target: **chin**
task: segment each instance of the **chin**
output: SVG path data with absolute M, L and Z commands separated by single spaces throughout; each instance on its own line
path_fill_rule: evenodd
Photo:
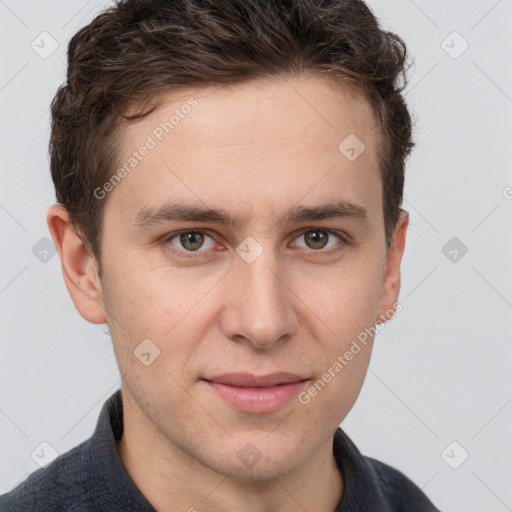
M 240 440 L 231 438 L 231 442 L 219 448 L 221 453 L 209 453 L 202 462 L 216 472 L 244 481 L 250 480 L 264 482 L 274 480 L 287 474 L 301 463 L 301 457 L 306 458 L 306 454 L 301 454 L 297 446 L 292 445 L 284 446 L 282 440 L 275 440 L 265 439 L 268 435 L 268 430 L 259 439 L 255 436 L 249 437 L 245 436 Z

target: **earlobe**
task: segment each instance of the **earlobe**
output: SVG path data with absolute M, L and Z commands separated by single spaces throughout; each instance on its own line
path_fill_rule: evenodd
M 407 211 L 402 211 L 394 231 L 387 256 L 387 261 L 386 272 L 383 280 L 381 300 L 380 306 L 376 320 L 377 324 L 384 323 L 393 317 L 397 308 L 398 299 L 401 285 L 401 278 L 400 267 L 405 248 L 406 234 L 409 221 L 409 215 Z
M 50 207 L 46 217 L 49 230 L 60 257 L 62 271 L 66 286 L 76 308 L 83 318 L 92 323 L 106 323 L 106 316 L 103 306 L 101 284 L 98 274 L 98 267 L 95 257 L 77 234 L 74 227 L 69 220 L 69 214 L 62 205 L 56 204 Z

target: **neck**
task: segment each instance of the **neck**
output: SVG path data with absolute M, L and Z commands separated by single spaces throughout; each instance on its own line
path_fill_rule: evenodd
M 334 512 L 343 492 L 343 481 L 333 453 L 333 436 L 302 464 L 280 478 L 262 481 L 244 480 L 214 471 L 186 453 L 159 432 L 137 406 L 123 394 L 123 411 L 124 429 L 122 438 L 116 447 L 124 467 L 139 490 L 158 512 L 174 512 L 178 510 L 197 512 L 206 509 L 210 512 L 225 512 L 235 510 L 242 512 L 295 512 L 299 510 L 314 510 L 318 512 Z

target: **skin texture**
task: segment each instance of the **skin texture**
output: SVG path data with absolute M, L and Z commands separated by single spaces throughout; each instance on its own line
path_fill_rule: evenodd
M 46 218 L 60 257 L 67 287 L 78 312 L 91 323 L 108 322 L 121 375 L 126 429 L 118 450 L 125 467 L 140 490 L 158 511 L 195 510 L 256 512 L 310 510 L 332 512 L 342 495 L 344 485 L 332 453 L 332 434 L 356 402 L 370 362 L 372 339 L 307 405 L 294 398 L 272 413 L 243 413 L 224 401 L 200 379 L 230 372 L 248 372 L 258 376 L 284 370 L 308 377 L 306 391 L 346 352 L 362 330 L 389 319 L 400 290 L 400 267 L 408 221 L 407 212 L 399 219 L 388 253 L 385 243 L 381 180 L 377 165 L 378 126 L 366 99 L 317 75 L 302 75 L 228 86 L 186 90 L 168 95 L 166 105 L 124 130 L 123 154 L 128 159 L 157 127 L 192 96 L 197 104 L 107 196 L 102 243 L 103 278 L 99 280 L 96 261 L 77 236 L 63 207 L 54 204 Z M 136 215 L 143 207 L 179 201 L 201 207 L 220 208 L 247 221 L 237 229 L 212 222 L 166 222 L 141 228 L 134 227 Z M 368 220 L 335 218 L 278 225 L 276 219 L 294 205 L 314 206 L 339 198 L 367 209 Z M 337 148 L 349 134 L 356 134 L 367 148 L 355 161 L 349 161 Z M 133 353 L 143 339 L 151 339 L 161 354 L 147 367 Z M 248 236 L 256 240 L 264 251 L 250 264 L 235 251 Z M 183 245 L 173 232 L 206 229 L 203 246 Z M 261 457 L 250 468 L 236 453 L 251 442 Z M 325 248 L 301 232 L 306 227 L 326 236 Z M 346 235 L 346 243 L 336 237 L 336 229 Z

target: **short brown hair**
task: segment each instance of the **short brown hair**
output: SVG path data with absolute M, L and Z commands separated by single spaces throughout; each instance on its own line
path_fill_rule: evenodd
M 383 210 L 387 248 L 402 209 L 405 162 L 413 146 L 411 118 L 402 94 L 407 82 L 407 52 L 405 44 L 399 36 L 381 28 L 370 8 L 362 0 L 120 0 L 75 34 L 69 42 L 67 80 L 58 90 L 51 104 L 52 121 L 50 145 L 51 172 L 58 202 L 66 208 L 78 233 L 101 265 L 102 216 L 105 201 L 97 198 L 92 192 L 109 180 L 119 166 L 120 127 L 151 113 L 157 107 L 159 95 L 183 87 L 233 83 L 256 79 L 311 71 L 343 80 L 363 93 L 372 106 L 380 127 L 379 162 L 383 188 Z

